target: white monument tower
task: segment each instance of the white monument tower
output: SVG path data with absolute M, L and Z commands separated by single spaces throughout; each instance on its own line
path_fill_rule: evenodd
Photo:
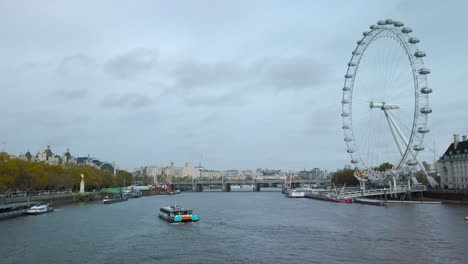
M 85 191 L 84 175 L 85 174 L 81 174 L 81 178 L 80 189 L 80 193 L 84 193 Z

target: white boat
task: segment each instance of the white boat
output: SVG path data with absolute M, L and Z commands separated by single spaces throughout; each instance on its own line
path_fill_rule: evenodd
M 42 204 L 38 205 L 35 205 L 31 207 L 27 210 L 26 211 L 27 214 L 40 214 L 54 211 L 53 207 L 49 204 Z
M 109 196 L 105 196 L 103 200 L 103 204 L 109 204 L 121 202 L 128 201 L 128 198 L 126 197 L 110 198 Z
M 231 191 L 252 191 L 254 190 L 254 186 L 252 185 L 232 185 L 231 187 Z
M 285 195 L 286 197 L 293 198 L 304 198 L 305 196 L 305 192 L 301 190 L 293 189 L 290 190 L 289 189 Z

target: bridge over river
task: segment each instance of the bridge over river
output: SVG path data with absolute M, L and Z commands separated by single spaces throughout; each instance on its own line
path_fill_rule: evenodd
M 362 190 L 354 188 L 344 188 L 341 190 L 337 190 L 333 188 L 327 189 L 315 189 L 311 191 L 306 191 L 306 196 L 321 196 L 322 198 L 351 199 L 362 197 L 372 197 L 379 196 L 383 197 L 389 195 L 393 197 L 409 194 L 417 192 L 418 193 L 426 191 L 425 186 L 419 185 L 407 186 L 409 185 L 396 185 L 391 188 L 369 189 Z M 252 191 L 260 191 L 262 186 L 271 186 L 284 184 L 284 179 L 254 179 L 250 180 L 242 179 L 231 180 L 224 179 L 226 180 L 207 180 L 185 181 L 177 181 L 173 182 L 173 187 L 179 188 L 184 187 L 192 187 L 192 191 L 197 192 L 202 192 L 204 187 L 215 187 L 216 189 L 220 189 L 224 192 L 230 192 L 232 186 L 252 186 Z M 303 184 L 321 184 L 318 182 L 307 180 L 292 179 L 291 184 L 292 188 L 298 187 Z
M 250 179 L 252 180 L 244 179 L 226 179 L 224 180 L 205 180 L 183 181 L 174 181 L 172 184 L 176 187 L 187 187 L 191 186 L 194 192 L 199 192 L 203 191 L 203 186 L 214 186 L 222 188 L 223 192 L 230 192 L 232 186 L 238 186 L 249 185 L 253 186 L 253 191 L 260 191 L 262 186 L 275 186 L 284 184 L 284 179 Z M 292 179 L 291 184 L 292 188 L 300 186 L 302 184 L 320 184 L 314 181 L 306 180 Z

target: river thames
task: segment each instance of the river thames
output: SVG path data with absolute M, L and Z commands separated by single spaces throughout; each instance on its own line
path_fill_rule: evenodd
M 56 212 L 42 215 L 21 217 L 1 221 L 0 263 L 201 263 L 402 263 L 468 263 L 468 221 L 463 220 L 468 214 L 468 207 L 437 204 L 392 204 L 386 208 L 357 204 L 342 204 L 306 199 L 288 199 L 278 192 L 206 192 L 202 193 L 183 193 L 171 196 L 154 196 L 132 199 L 127 202 L 108 205 L 97 203 L 77 204 L 58 207 Z M 170 224 L 158 218 L 159 208 L 166 205 L 181 205 L 194 210 L 201 218 L 198 223 Z

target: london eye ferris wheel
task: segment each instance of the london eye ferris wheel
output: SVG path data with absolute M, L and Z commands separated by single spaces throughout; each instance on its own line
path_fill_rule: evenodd
M 429 104 L 429 95 L 433 91 L 428 85 L 427 78 L 430 71 L 425 65 L 423 59 L 427 54 L 418 47 L 419 39 L 411 36 L 412 30 L 401 22 L 386 18 L 370 26 L 370 30 L 364 32 L 352 54 L 345 77 L 342 99 L 342 127 L 344 134 L 344 138 L 351 161 L 355 166 L 357 171 L 371 171 L 377 166 L 386 162 L 393 164 L 395 171 L 413 167 L 421 163 L 417 159 L 418 153 L 424 150 L 423 142 L 425 134 L 429 132 L 428 123 L 428 117 L 432 110 Z

